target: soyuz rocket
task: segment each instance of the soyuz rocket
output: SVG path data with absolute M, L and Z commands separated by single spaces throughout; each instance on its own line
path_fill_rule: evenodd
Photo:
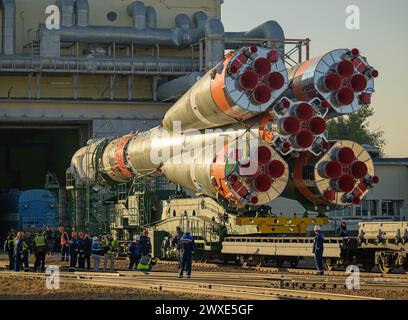
M 152 175 L 162 175 L 172 182 L 199 193 L 215 198 L 225 205 L 239 209 L 268 204 L 280 196 L 297 200 L 307 208 L 339 208 L 360 203 L 379 180 L 375 175 L 373 162 L 368 152 L 360 145 L 351 141 L 328 141 L 326 125 L 328 120 L 353 113 L 370 104 L 374 88 L 374 80 L 379 74 L 356 49 L 338 49 L 304 62 L 288 70 L 281 52 L 257 46 L 248 46 L 229 53 L 186 92 L 166 113 L 160 126 L 145 132 L 134 133 L 115 139 L 92 140 L 73 155 L 71 168 L 79 184 L 86 183 L 104 185 L 132 182 L 136 178 Z

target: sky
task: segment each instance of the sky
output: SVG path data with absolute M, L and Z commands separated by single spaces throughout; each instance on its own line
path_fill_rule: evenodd
M 380 71 L 380 76 L 375 83 L 375 93 L 372 100 L 372 106 L 376 113 L 370 120 L 370 130 L 384 130 L 386 140 L 385 155 L 389 157 L 408 157 L 408 78 L 408 5 L 408 0 L 289 0 L 254 0 L 250 1 L 232 0 L 225 0 L 222 9 L 222 18 L 226 31 L 246 31 L 268 20 L 274 20 L 280 23 L 285 32 L 286 38 L 311 38 L 311 57 L 320 55 L 334 49 L 343 48 L 359 48 L 370 64 Z M 360 30 L 350 30 L 346 28 L 346 8 L 350 5 L 357 5 L 360 10 Z

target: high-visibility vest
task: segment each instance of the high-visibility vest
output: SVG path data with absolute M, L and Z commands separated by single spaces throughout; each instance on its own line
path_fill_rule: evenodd
M 140 262 L 137 267 L 137 270 L 140 271 L 149 271 L 150 267 L 151 259 L 149 259 L 147 264 L 144 264 Z
M 69 239 L 68 233 L 67 232 L 63 232 L 61 236 L 61 238 L 60 242 L 62 246 L 63 246 L 68 243 Z M 65 238 L 66 236 L 66 240 Z
M 113 250 L 116 244 L 116 240 L 112 239 L 113 240 L 105 239 L 105 247 L 109 247 L 110 245 L 111 249 L 110 247 L 106 252 L 109 254 L 111 254 L 115 251 Z
M 35 246 L 38 247 L 46 246 L 45 237 L 43 236 L 36 236 L 34 240 Z

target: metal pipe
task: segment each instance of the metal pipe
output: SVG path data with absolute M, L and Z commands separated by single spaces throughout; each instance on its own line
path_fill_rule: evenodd
M 146 27 L 152 29 L 157 28 L 157 17 L 156 10 L 151 6 L 146 6 Z
M 62 27 L 72 27 L 74 24 L 74 6 L 75 8 L 74 0 L 57 0 L 57 4 L 60 9 L 60 13 L 61 19 L 60 23 Z
M 135 1 L 127 6 L 127 12 L 129 16 L 133 18 L 133 27 L 137 29 L 146 29 L 146 24 L 147 26 L 146 19 L 146 8 L 144 3 L 140 1 Z
M 76 24 L 81 27 L 87 27 L 89 24 L 89 5 L 88 0 L 76 0 Z
M 16 9 L 15 0 L 1 0 L 0 4 L 3 10 L 3 20 L 2 35 L 3 53 L 6 55 L 15 55 L 16 37 Z
M 102 57 L 82 58 L 78 58 L 74 56 L 66 56 L 63 58 L 47 58 L 35 59 L 25 56 L 0 56 L 0 70 L 4 71 L 9 70 L 19 70 L 33 72 L 40 70 L 49 70 L 54 73 L 60 72 L 64 73 L 69 72 L 92 73 L 108 73 L 112 72 L 134 74 L 134 73 L 147 74 L 153 73 L 164 74 L 188 73 L 194 71 L 198 62 L 190 58 L 172 57 L 162 57 L 158 63 L 156 57 L 116 57 L 114 62 L 112 58 Z

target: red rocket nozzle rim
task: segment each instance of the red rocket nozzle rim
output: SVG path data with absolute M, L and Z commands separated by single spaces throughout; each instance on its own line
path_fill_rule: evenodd
M 379 75 L 379 71 L 377 70 L 373 70 L 371 73 L 372 77 L 377 78 Z
M 253 66 L 253 70 L 258 74 L 262 76 L 264 76 L 270 73 L 272 68 L 271 66 L 271 62 L 267 59 L 262 57 L 255 59 Z
M 272 153 L 270 149 L 264 146 L 260 146 L 257 151 L 258 155 L 258 161 L 260 164 L 264 164 L 268 163 L 271 159 L 272 157 Z
M 272 184 L 272 180 L 268 175 L 264 174 L 259 174 L 254 180 L 254 187 L 256 191 L 261 192 L 266 192 L 271 188 Z
M 349 105 L 354 102 L 355 96 L 354 91 L 348 88 L 343 88 L 338 91 L 337 90 L 336 96 L 338 103 L 343 106 Z
M 258 85 L 255 89 L 252 96 L 255 103 L 259 104 L 263 104 L 267 102 L 271 99 L 272 95 L 269 87 L 265 85 Z
M 268 77 L 267 81 L 269 85 L 273 90 L 277 90 L 281 89 L 284 85 L 285 84 L 285 80 L 282 74 L 278 72 L 273 72 L 269 74 Z
M 282 123 L 282 127 L 283 131 L 287 134 L 295 134 L 300 130 L 301 124 L 297 117 L 291 116 L 288 117 L 283 119 Z
M 320 135 L 324 133 L 326 130 L 326 126 L 327 128 L 326 122 L 323 118 L 319 117 L 316 117 L 312 118 L 309 124 L 309 127 L 312 132 L 316 135 Z
M 305 149 L 306 149 L 312 146 L 314 140 L 314 136 L 313 135 L 310 131 L 306 130 L 301 130 L 296 136 L 296 143 L 300 148 Z
M 354 150 L 348 147 L 342 147 L 338 152 L 337 157 L 338 161 L 339 161 L 344 164 L 349 165 L 355 160 L 355 155 Z
M 259 202 L 259 198 L 255 196 L 251 198 L 251 204 L 254 205 L 258 204 Z
M 343 77 L 349 77 L 353 74 L 355 70 L 353 65 L 350 61 L 344 60 L 338 63 L 336 67 L 336 70 L 339 75 Z
M 274 179 L 277 179 L 283 176 L 285 172 L 285 167 L 283 163 L 281 161 L 277 160 L 274 160 L 270 162 L 268 166 L 268 172 L 270 176 Z
M 368 173 L 368 168 L 366 164 L 364 162 L 360 161 L 355 161 L 357 162 L 354 162 L 351 168 L 351 172 L 354 178 L 359 179 L 361 179 L 365 177 Z
M 367 79 L 364 75 L 360 74 L 355 74 L 351 79 L 351 86 L 355 92 L 360 92 L 366 89 L 368 83 Z
M 323 86 L 326 91 L 331 92 L 336 91 L 340 88 L 341 84 L 341 80 L 339 76 L 338 75 L 334 73 L 331 73 L 324 77 L 323 82 Z
M 247 70 L 240 76 L 239 81 L 240 86 L 245 90 L 249 91 L 254 89 L 257 86 L 259 79 L 258 75 L 254 72 L 250 70 Z
M 310 104 L 306 103 L 301 103 L 297 105 L 295 113 L 298 118 L 305 121 L 309 120 L 313 115 L 313 108 Z
M 332 179 L 336 179 L 340 177 L 342 173 L 342 167 L 338 162 L 334 161 L 331 161 L 327 163 L 324 168 L 324 173 L 326 177 Z
M 273 50 L 269 52 L 268 57 L 270 61 L 274 63 L 278 61 L 279 59 L 279 53 L 277 51 Z
M 344 175 L 338 179 L 338 186 L 341 191 L 346 193 L 350 192 L 354 189 L 355 183 L 355 182 L 354 178 L 350 175 Z
M 257 53 L 258 51 L 258 47 L 255 45 L 251 45 L 250 48 L 249 47 L 251 53 Z
M 353 48 L 351 51 L 352 55 L 355 56 L 359 56 L 360 54 L 360 50 L 357 48 Z

